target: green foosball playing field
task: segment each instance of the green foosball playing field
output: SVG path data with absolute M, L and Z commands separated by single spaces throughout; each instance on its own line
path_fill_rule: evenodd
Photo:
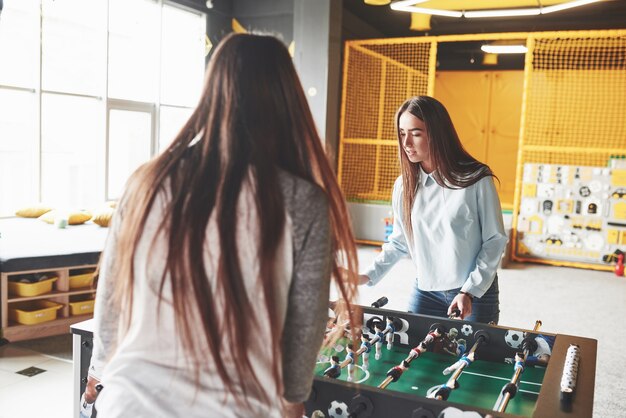
M 512 364 L 490 362 L 480 360 L 480 353 L 477 353 L 477 360 L 464 370 L 458 379 L 459 387 L 450 394 L 448 401 L 488 409 L 493 408 L 503 386 L 510 380 L 514 370 Z M 450 376 L 442 373 L 445 368 L 456 362 L 458 358 L 450 355 L 426 352 L 411 362 L 409 369 L 404 372 L 397 381 L 389 384 L 386 389 L 424 397 L 446 382 Z M 381 350 L 382 355 L 379 360 L 375 360 L 375 350 L 373 346 L 369 358 L 369 366 L 365 372 L 362 368 L 362 359 L 358 357 L 352 382 L 376 387 L 386 379 L 388 370 L 400 364 L 408 355 L 408 349 L 395 346 L 389 351 L 384 344 Z M 546 370 L 542 367 L 527 367 L 522 376 L 517 396 L 509 402 L 507 413 L 525 416 L 532 416 Z M 342 363 L 346 355 L 345 348 L 339 352 L 334 349 L 329 349 L 322 353 L 322 360 L 337 355 Z M 319 361 L 314 372 L 321 377 L 325 369 L 331 364 L 327 361 Z M 348 366 L 342 369 L 338 379 L 346 381 L 348 377 Z M 343 340 L 338 343 L 341 349 L 349 341 Z

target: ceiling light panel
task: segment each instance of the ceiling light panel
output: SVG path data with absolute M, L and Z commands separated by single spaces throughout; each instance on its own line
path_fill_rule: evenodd
M 401 0 L 390 4 L 391 9 L 400 11 L 450 17 L 483 18 L 503 17 L 532 16 L 560 11 L 593 3 L 603 0 L 572 0 L 568 1 L 554 0 L 535 0 L 530 4 L 538 4 L 540 7 L 520 7 L 529 5 L 528 0 L 513 0 L 497 2 L 491 2 L 487 0 L 470 2 L 460 5 L 455 1 L 453 7 L 449 0 Z M 428 5 L 434 7 L 418 7 L 415 5 Z M 484 9 L 479 9 L 481 5 Z

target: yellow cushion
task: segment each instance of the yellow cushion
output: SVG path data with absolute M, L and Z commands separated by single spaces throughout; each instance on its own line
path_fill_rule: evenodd
M 98 225 L 102 227 L 108 227 L 115 212 L 115 209 L 107 207 L 108 208 L 103 208 L 95 212 L 92 221 Z
M 16 216 L 28 218 L 37 218 L 46 213 L 52 210 L 52 208 L 42 205 L 33 205 L 35 206 L 26 207 L 22 208 L 15 212 Z
M 61 214 L 58 210 L 53 210 L 46 213 L 39 217 L 39 219 L 47 223 L 52 224 L 54 223 L 56 218 L 60 216 L 67 216 L 67 223 L 70 225 L 76 225 L 81 224 L 91 219 L 92 216 L 90 212 L 82 210 L 74 211 L 69 212 L 65 214 Z

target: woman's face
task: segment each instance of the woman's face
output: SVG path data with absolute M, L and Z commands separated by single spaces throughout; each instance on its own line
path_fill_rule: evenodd
M 427 130 L 424 122 L 406 110 L 405 112 L 400 115 L 399 122 L 399 131 L 402 148 L 411 163 L 420 163 L 423 170 L 429 173 L 434 170 L 431 162 L 428 144 L 429 139 Z

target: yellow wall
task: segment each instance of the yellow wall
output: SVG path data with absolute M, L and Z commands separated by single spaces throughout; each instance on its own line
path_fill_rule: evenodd
M 503 208 L 512 210 L 514 198 L 517 157 L 519 136 L 524 72 L 520 71 L 438 71 L 435 78 L 435 97 L 445 105 L 449 112 L 463 145 L 471 155 L 490 166 L 500 180 L 500 184 L 496 183 Z

